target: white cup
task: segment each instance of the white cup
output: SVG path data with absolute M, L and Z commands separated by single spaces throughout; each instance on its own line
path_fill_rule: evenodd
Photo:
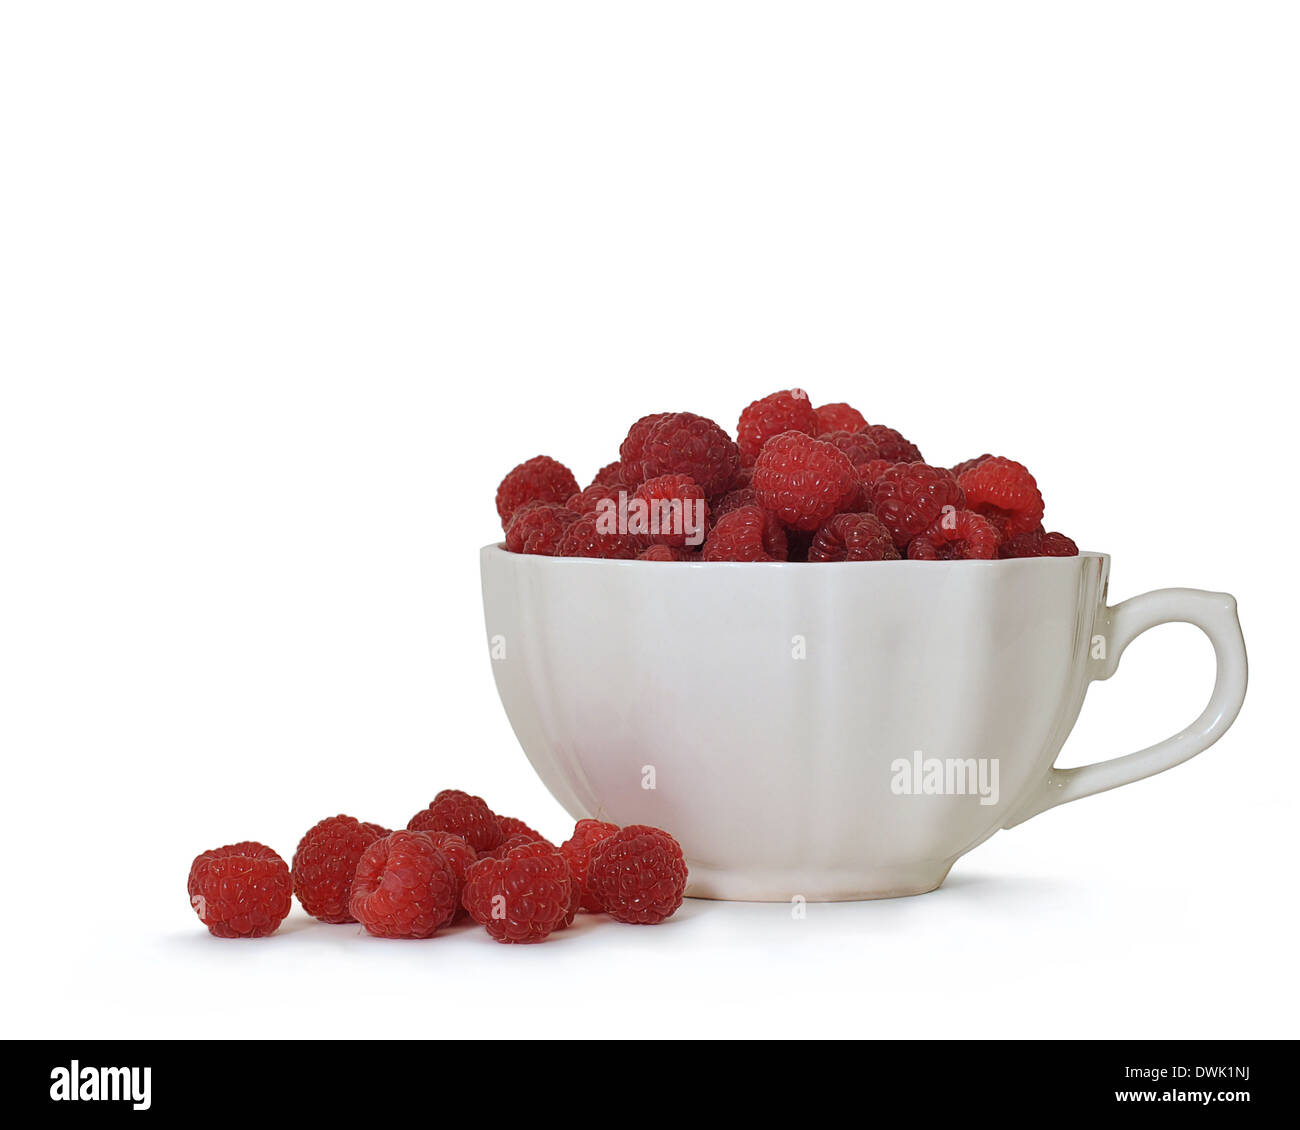
M 995 833 L 1059 804 L 1154 775 L 1213 745 L 1235 719 L 1246 692 L 1247 662 L 1233 597 L 1222 593 L 1163 588 L 1108 607 L 1106 555 L 997 561 L 806 563 L 658 563 L 520 555 L 493 544 L 480 553 L 486 623 L 498 691 L 522 748 L 547 787 L 572 816 L 660 826 L 679 838 L 688 860 L 691 896 L 743 900 L 844 900 L 916 894 L 938 888 L 956 859 Z M 1167 622 L 1192 622 L 1211 638 L 1218 672 L 1209 704 L 1191 726 L 1145 750 L 1079 768 L 1053 767 L 1092 681 L 1112 675 L 1127 644 L 1150 627 Z

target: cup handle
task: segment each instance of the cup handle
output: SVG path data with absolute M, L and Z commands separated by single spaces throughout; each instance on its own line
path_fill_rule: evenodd
M 1247 657 L 1234 599 L 1230 594 L 1171 587 L 1148 592 L 1101 611 L 1090 653 L 1089 681 L 1108 679 L 1116 670 L 1125 648 L 1137 637 L 1156 625 L 1177 622 L 1193 624 L 1205 633 L 1213 645 L 1217 665 L 1215 685 L 1207 706 L 1193 723 L 1176 734 L 1141 751 L 1076 768 L 1051 768 L 1046 781 L 1003 827 L 1008 829 L 1050 808 L 1157 774 L 1193 757 L 1214 744 L 1233 723 L 1241 707 L 1247 687 Z

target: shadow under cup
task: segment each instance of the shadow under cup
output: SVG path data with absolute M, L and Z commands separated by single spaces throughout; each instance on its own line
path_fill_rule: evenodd
M 990 835 L 1054 804 L 1158 772 L 1206 747 L 1230 724 L 1246 688 L 1244 647 L 1235 672 L 1231 625 L 1214 613 L 1230 596 L 1166 589 L 1109 610 L 1105 602 L 1109 558 L 1103 555 L 998 561 L 840 563 L 836 564 L 662 563 L 525 556 L 490 545 L 480 554 L 486 624 L 497 688 L 519 742 L 548 789 L 573 816 L 661 826 L 681 841 L 691 872 L 688 894 L 700 897 L 780 901 L 872 898 L 926 892 L 941 884 L 954 860 Z M 1211 635 L 1221 659 L 1216 698 L 1196 726 L 1150 750 L 1079 770 L 1052 769 L 1092 679 L 1109 677 L 1129 639 L 1168 618 L 1196 622 Z M 1126 606 L 1154 598 L 1173 602 L 1121 615 Z

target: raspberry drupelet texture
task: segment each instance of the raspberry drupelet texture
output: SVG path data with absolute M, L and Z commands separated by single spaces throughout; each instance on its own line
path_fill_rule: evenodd
M 698 560 L 702 557 L 698 551 L 686 548 L 672 547 L 661 544 L 657 544 L 649 547 L 638 556 L 637 560 L 656 562 L 674 562 Z
M 1033 476 L 1023 464 L 1000 456 L 989 456 L 961 474 L 959 481 L 965 492 L 968 506 L 987 517 L 1000 531 L 1005 539 L 1034 529 L 1040 525 L 1044 511 L 1043 499 Z
M 922 462 L 923 457 L 919 449 L 896 430 L 883 425 L 868 425 L 862 429 L 860 433 L 871 439 L 877 446 L 881 457 L 894 463 L 903 462 Z
M 682 903 L 688 872 L 680 846 L 672 836 L 660 829 L 642 825 L 628 825 L 597 844 L 590 854 L 587 873 L 588 892 L 601 908 L 617 921 L 634 924 L 658 924 L 672 915 Z
M 542 845 L 521 845 L 501 859 L 482 858 L 470 868 L 462 894 L 462 903 L 474 920 L 484 926 L 490 936 L 500 943 L 515 944 L 539 942 L 571 920 L 574 887 L 568 865 L 558 851 Z
M 401 830 L 377 840 L 366 849 L 359 862 L 350 899 L 350 911 L 371 935 L 388 938 L 425 939 L 454 919 L 459 880 L 452 864 L 427 833 Z
M 710 505 L 711 518 L 715 522 L 727 514 L 745 505 L 758 505 L 757 495 L 752 486 L 748 486 L 732 490 L 711 500 Z
M 222 938 L 258 938 L 274 933 L 292 907 L 292 878 L 287 864 L 272 848 L 254 841 L 245 841 L 201 853 L 191 864 L 187 885 L 191 906 L 212 935 Z
M 1056 557 L 1077 556 L 1079 551 L 1075 542 L 1065 535 L 1058 532 L 1045 532 L 1040 526 L 1033 530 L 1018 534 L 1004 540 L 999 548 L 998 557 L 1005 559 L 1051 556 Z
M 597 912 L 601 909 L 588 889 L 586 876 L 590 855 L 597 845 L 617 832 L 620 828 L 616 824 L 590 819 L 581 819 L 577 823 L 571 837 L 560 845 L 560 851 L 568 863 L 574 879 L 580 889 L 580 906 L 583 910 Z
M 625 456 L 622 475 L 639 486 L 647 480 L 666 475 L 685 475 L 694 480 L 708 497 L 728 489 L 740 465 L 739 451 L 734 441 L 715 421 L 689 412 L 665 414 L 651 425 L 644 438 L 639 461 L 634 466 Z
M 879 449 L 875 442 L 863 433 L 853 433 L 846 431 L 834 431 L 818 436 L 823 442 L 830 443 L 848 456 L 856 469 L 860 469 L 867 464 L 879 459 Z
M 582 516 L 566 528 L 557 546 L 556 556 L 616 559 L 635 559 L 645 546 L 642 540 L 634 535 L 617 532 L 617 523 L 609 520 L 599 511 Z M 607 533 L 606 525 L 611 527 Z
M 908 544 L 908 558 L 912 560 L 937 560 L 992 559 L 997 557 L 1001 537 L 996 528 L 987 519 L 971 510 L 961 509 L 949 511 Z
M 949 470 L 917 462 L 896 465 L 884 471 L 875 481 L 870 490 L 872 509 L 876 516 L 890 532 L 897 547 L 903 550 L 913 538 L 922 533 L 942 516 L 945 507 L 960 509 L 965 506 L 965 497 L 956 479 Z
M 623 486 L 623 480 L 621 474 L 621 460 L 615 460 L 599 469 L 593 478 L 590 486 L 604 485 L 615 486 Z
M 898 560 L 899 554 L 889 531 L 875 516 L 867 513 L 846 513 L 833 516 L 819 528 L 808 551 L 808 560 L 815 562 Z
M 620 484 L 593 484 L 566 500 L 565 507 L 579 515 L 594 513 L 602 502 L 609 501 L 617 503 L 621 493 L 631 493 L 626 487 Z
M 737 444 L 743 466 L 753 466 L 766 443 L 774 437 L 789 431 L 797 431 L 814 437 L 819 430 L 819 420 L 806 392 L 800 389 L 790 389 L 776 392 L 752 403 L 741 413 L 738 425 Z
M 767 562 L 786 560 L 788 553 L 787 535 L 776 516 L 756 505 L 746 505 L 731 511 L 715 523 L 705 542 L 702 555 L 703 561 Z
M 825 438 L 828 433 L 841 432 L 856 433 L 868 425 L 865 417 L 856 409 L 845 403 L 832 403 L 816 408 L 815 413 L 818 423 L 818 437 Z
M 488 853 L 501 842 L 503 835 L 499 820 L 482 798 L 457 790 L 442 790 L 427 807 L 408 821 L 407 829 L 413 831 L 444 831 L 460 836 L 478 853 Z
M 991 458 L 990 454 L 986 453 L 971 459 L 965 460 L 955 465 L 951 468 L 953 475 L 959 478 L 966 471 L 978 465 L 987 459 Z
M 534 834 L 522 833 L 511 833 L 499 845 L 490 852 L 484 854 L 483 858 L 503 858 L 512 850 L 531 844 L 539 843 L 556 850 L 555 846 L 543 837 Z
M 528 460 L 512 469 L 501 482 L 496 493 L 496 506 L 504 530 L 516 510 L 527 503 L 535 501 L 563 503 L 580 489 L 571 471 L 561 463 L 547 456 L 541 455 Z
M 509 816 L 502 816 L 498 814 L 497 818 L 504 838 L 515 835 L 526 835 L 535 840 L 542 840 L 546 838 L 523 821 L 517 818 Z
M 536 857 L 551 859 L 553 857 L 564 859 L 556 846 L 545 840 L 536 840 L 514 846 L 504 854 L 504 858 L 513 859 Z M 581 884 L 574 879 L 565 859 L 565 870 L 569 879 L 569 897 L 565 914 L 557 929 L 563 929 L 572 924 L 580 907 L 581 897 Z
M 389 830 L 375 824 L 361 822 L 350 816 L 340 815 L 321 820 L 304 834 L 294 854 L 291 868 L 294 892 L 303 908 L 311 916 L 328 923 L 346 923 L 354 921 L 349 909 L 350 892 L 359 860 L 367 847 L 376 840 L 390 834 Z
M 799 432 L 788 432 L 767 441 L 755 465 L 754 486 L 760 504 L 788 526 L 807 531 L 815 530 L 830 516 L 853 502 L 857 496 L 859 480 L 850 458 L 834 445 Z
M 690 475 L 671 473 L 645 480 L 637 489 L 633 497 L 647 505 L 651 531 L 644 535 L 650 543 L 681 548 L 687 544 L 701 546 L 710 521 L 706 492 Z
M 620 480 L 631 490 L 640 485 L 644 477 L 641 468 L 645 453 L 645 445 L 654 426 L 672 413 L 653 413 L 641 417 L 632 424 L 620 447 Z
M 450 865 L 456 879 L 455 902 L 456 908 L 453 920 L 464 918 L 467 914 L 460 902 L 460 896 L 469 868 L 480 856 L 467 844 L 463 838 L 448 832 L 428 831 L 420 834 L 428 836 Z
M 554 555 L 564 532 L 580 515 L 575 511 L 556 503 L 533 502 L 520 507 L 509 520 L 505 533 L 505 545 L 508 550 L 515 553 L 546 555 Z

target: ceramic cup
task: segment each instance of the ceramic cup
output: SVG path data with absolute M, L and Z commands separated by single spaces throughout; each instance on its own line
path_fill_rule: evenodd
M 1233 597 L 1222 593 L 1163 588 L 1108 607 L 1106 555 L 993 561 L 837 563 L 657 563 L 518 555 L 493 544 L 480 554 L 488 642 L 499 695 L 524 752 L 552 794 L 574 816 L 662 826 L 680 839 L 690 867 L 690 896 L 743 900 L 846 900 L 915 894 L 938 888 L 956 859 L 995 833 L 1058 805 L 1159 773 L 1205 750 L 1230 727 L 1244 699 L 1248 667 Z M 1218 673 L 1208 706 L 1190 726 L 1145 750 L 1074 769 L 1053 766 L 1092 681 L 1111 677 L 1127 645 L 1147 629 L 1166 622 L 1194 623 L 1213 643 Z

